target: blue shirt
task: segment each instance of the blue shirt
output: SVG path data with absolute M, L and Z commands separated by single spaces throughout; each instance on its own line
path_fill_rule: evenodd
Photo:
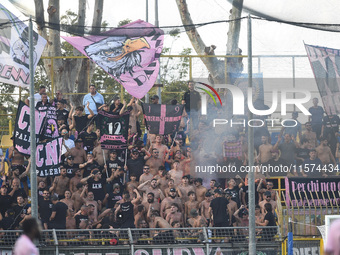
M 95 114 L 99 113 L 97 111 L 96 103 L 101 104 L 101 105 L 104 104 L 104 99 L 102 95 L 100 93 L 96 92 L 96 94 L 92 96 L 91 97 L 91 93 L 89 93 L 84 96 L 83 103 L 85 109 L 85 113 L 87 114 L 91 114 L 90 113 L 86 106 L 88 101 L 89 103 L 90 101 L 89 107 L 93 112 Z M 93 96 L 93 100 L 92 98 Z
M 314 124 L 321 124 L 322 122 L 324 111 L 322 107 L 320 106 L 316 106 L 318 107 L 311 107 L 310 106 L 309 111 L 311 114 L 311 123 Z

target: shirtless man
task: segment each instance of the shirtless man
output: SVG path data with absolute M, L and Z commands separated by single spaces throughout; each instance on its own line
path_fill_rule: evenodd
M 71 178 L 70 183 L 70 191 L 73 193 L 77 191 L 77 188 L 76 187 L 79 182 L 80 184 L 80 182 L 82 178 L 81 170 L 79 169 L 75 169 L 74 171 L 74 175 L 75 174 L 73 178 Z
M 156 134 L 155 140 L 155 144 L 154 142 L 151 146 L 152 151 L 153 149 L 157 149 L 159 152 L 159 158 L 164 159 L 166 154 L 167 154 L 168 150 L 168 147 L 166 145 L 162 144 L 162 140 L 163 140 L 162 136 L 158 134 L 157 136 Z
M 139 182 L 137 180 L 137 176 L 135 174 L 131 174 L 133 175 L 130 175 L 130 181 L 125 184 L 126 185 L 126 189 L 129 193 L 131 198 L 132 196 L 133 198 L 134 189 L 137 189 L 138 185 L 139 187 Z
M 99 141 L 95 141 L 94 144 L 95 148 L 94 146 L 93 152 L 94 160 L 102 167 L 104 167 L 105 163 L 104 156 L 105 154 L 105 159 L 107 159 L 109 158 L 109 154 L 107 150 L 103 150 L 101 147 L 101 143 Z
M 181 182 L 181 180 L 183 176 L 183 171 L 179 169 L 179 164 L 181 163 L 177 160 L 175 160 L 172 166 L 173 166 L 173 169 L 169 171 L 169 174 L 172 180 L 173 178 L 174 182 L 174 183 L 176 186 L 180 184 Z
M 93 204 L 89 204 L 88 207 L 88 215 L 89 223 L 93 226 L 97 224 L 98 222 L 97 223 L 98 212 L 95 211 L 96 209 L 94 205 Z
M 321 161 L 323 165 L 326 165 L 333 164 L 333 168 L 334 167 L 336 166 L 336 162 L 334 157 L 329 146 L 327 144 L 328 142 L 326 138 L 321 138 L 321 142 L 319 146 L 316 149 L 318 157 Z M 323 176 L 327 177 L 328 175 L 324 172 L 322 176 Z
M 154 199 L 158 201 L 159 197 L 162 201 L 164 198 L 163 192 L 157 187 L 157 179 L 151 179 L 153 180 L 149 181 L 143 183 L 139 185 L 137 189 L 140 191 L 141 191 L 145 192 L 143 198 L 143 202 L 146 202 L 147 200 L 147 193 L 148 195 L 151 191 L 154 195 Z
M 68 157 L 69 155 L 73 156 L 74 160 L 74 164 L 82 164 L 87 161 L 86 153 L 83 147 L 82 146 L 82 141 L 81 139 L 77 139 L 76 141 L 75 139 L 75 147 L 71 148 L 66 154 L 65 152 L 65 157 Z
M 207 225 L 209 226 L 210 219 L 209 210 L 211 201 L 213 198 L 212 194 L 210 192 L 206 192 L 205 196 L 205 200 L 202 201 L 200 205 L 200 208 L 201 214 L 207 221 Z
M 150 157 L 146 160 L 146 164 L 150 167 L 150 173 L 154 176 L 156 175 L 158 170 L 160 166 L 164 166 L 164 157 L 159 157 L 159 153 L 158 149 L 153 148 L 152 151 L 151 157 Z
M 73 193 L 71 198 L 74 202 L 74 208 L 75 212 L 78 212 L 83 204 L 84 204 L 84 201 L 82 197 L 81 196 L 83 189 L 83 185 L 82 183 L 78 183 L 76 186 L 76 191 L 74 192 Z
M 150 169 L 149 165 L 145 164 L 147 165 L 144 165 L 143 170 L 143 174 L 140 176 L 139 183 L 142 184 L 148 181 L 151 181 L 153 179 L 153 175 L 150 173 Z
M 198 178 L 194 181 L 196 192 L 197 201 L 200 203 L 205 199 L 205 195 L 207 191 L 207 189 L 202 185 L 203 181 L 201 178 Z
M 182 177 L 182 183 L 178 186 L 179 192 L 180 190 L 180 195 L 183 203 L 187 202 L 189 199 L 188 194 L 190 191 L 195 192 L 195 188 L 191 185 L 189 183 L 189 175 L 188 177 L 187 175 Z
M 65 198 L 61 200 L 60 201 L 64 203 L 68 206 L 68 209 L 73 211 L 74 209 L 74 201 L 71 199 L 71 195 L 72 196 L 70 191 L 68 190 L 66 190 L 64 194 Z
M 264 220 L 264 214 L 261 213 L 261 207 L 258 205 L 256 205 L 255 208 L 255 216 L 256 222 L 263 222 Z
M 196 199 L 196 193 L 193 191 L 189 191 L 188 193 L 189 201 L 185 202 L 185 212 L 184 219 L 186 223 L 188 219 L 192 217 L 190 214 L 190 211 L 193 209 L 199 209 L 199 203 Z
M 65 167 L 61 166 L 60 169 L 60 176 L 56 176 L 51 187 L 50 187 L 49 191 L 53 194 L 53 192 L 59 196 L 63 196 L 66 190 L 70 189 L 69 188 L 70 179 L 67 176 L 67 171 Z
M 266 188 L 261 188 L 262 186 L 262 184 L 264 180 L 262 179 L 261 179 L 259 184 L 258 186 L 258 190 L 256 190 L 260 193 L 258 194 L 261 194 L 262 198 L 260 201 L 261 201 L 265 200 L 265 196 L 264 195 L 266 191 L 267 193 L 267 191 L 271 193 L 271 197 L 275 202 L 276 198 L 276 192 L 277 191 L 273 190 L 273 182 L 268 181 L 266 184 Z
M 273 147 L 268 141 L 268 136 L 263 136 L 261 137 L 262 145 L 259 146 L 259 153 L 256 159 L 259 163 L 263 164 L 267 162 L 271 159 L 271 150 Z
M 309 145 L 313 148 L 317 147 L 317 138 L 316 133 L 312 131 L 312 124 L 310 122 L 306 122 L 305 125 L 306 131 L 303 133 L 302 138 L 301 140 L 305 139 L 307 140 Z
M 166 171 L 164 166 L 160 166 L 158 170 L 158 174 L 153 177 L 156 179 L 157 179 L 158 185 L 159 187 L 162 191 L 166 189 L 167 187 L 168 182 L 167 175 Z
M 237 203 L 236 202 L 232 200 L 232 193 L 230 191 L 226 191 L 226 193 L 225 197 L 227 198 L 228 202 L 229 202 L 227 206 L 230 218 L 229 222 L 232 222 L 232 215 L 234 215 L 234 214 L 238 209 Z
M 138 226 L 138 222 L 142 220 L 146 221 L 146 211 L 144 205 L 141 204 L 137 206 L 137 211 L 138 211 L 136 215 L 135 216 L 135 226 L 139 227 Z
M 159 216 L 159 213 L 156 211 L 152 212 L 149 208 L 148 215 L 147 219 L 148 217 L 149 228 L 171 228 L 171 226 L 166 220 Z
M 150 192 L 147 195 L 147 200 L 146 202 L 142 202 L 143 206 L 147 209 L 145 210 L 148 211 L 150 207 L 151 209 L 151 210 L 160 212 L 160 204 L 156 199 L 155 201 L 155 197 L 154 193 Z
M 181 212 L 179 212 L 179 205 L 175 203 L 172 203 L 170 208 L 170 212 L 168 213 L 166 217 L 166 221 L 170 224 L 172 224 L 172 222 L 177 221 L 181 223 L 182 224 L 184 223 L 183 218 L 183 216 Z
M 263 206 L 267 203 L 270 203 L 272 206 L 272 212 L 275 213 L 275 210 L 277 206 L 276 200 L 275 202 L 271 197 L 271 193 L 272 192 L 268 191 L 264 193 L 265 199 L 266 200 L 264 200 L 259 203 L 259 205 L 261 208 L 262 215 L 263 214 L 267 213 L 265 211 L 265 206 Z
M 190 211 L 190 215 L 191 217 L 192 218 L 188 219 L 188 223 L 194 228 L 198 227 L 202 227 L 207 226 L 207 221 L 204 217 L 200 216 L 197 209 L 193 209 Z
M 164 191 L 165 196 L 168 197 L 169 197 L 170 190 L 173 188 L 176 190 L 177 194 L 177 196 L 178 194 L 180 198 L 181 196 L 181 194 L 178 188 L 177 189 L 174 183 L 174 180 L 172 179 L 168 179 L 168 185 L 167 187 Z
M 14 169 L 19 169 L 19 176 L 23 174 L 25 172 L 26 168 L 24 164 L 25 158 L 25 156 L 18 151 L 14 146 L 11 146 L 8 151 L 8 159 L 9 167 L 11 170 Z M 28 188 L 27 177 L 25 176 L 21 178 L 20 179 L 20 180 L 23 184 L 25 192 L 28 194 L 29 189 Z
M 86 184 L 84 189 L 83 187 L 83 190 L 81 194 L 82 199 L 83 197 L 84 203 L 87 206 L 91 204 L 95 207 L 95 217 L 99 216 L 98 215 L 98 211 L 102 210 L 101 209 L 101 204 L 94 200 L 94 196 L 93 192 L 89 191 L 86 198 L 85 195 L 85 194 L 88 189 L 88 187 Z
M 179 205 L 182 205 L 181 199 L 177 196 L 177 193 L 175 188 L 171 188 L 168 193 L 168 196 L 162 200 L 161 205 L 160 212 L 160 216 L 163 218 L 167 217 L 166 216 L 170 211 L 171 205 L 175 203 Z M 179 206 L 179 211 L 183 211 L 183 208 L 180 208 L 183 206 Z

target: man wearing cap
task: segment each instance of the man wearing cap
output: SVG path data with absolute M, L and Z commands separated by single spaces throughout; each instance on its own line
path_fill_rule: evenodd
M 145 163 L 145 157 L 140 156 L 138 149 L 133 149 L 131 153 L 131 158 L 128 159 L 127 162 L 126 166 L 124 167 L 126 171 L 128 171 L 129 174 L 133 174 L 136 175 L 137 179 L 137 181 L 139 181 L 141 176 L 143 173 L 143 167 Z M 146 153 L 150 155 L 151 154 L 145 151 Z M 148 167 L 149 169 L 149 166 Z
M 109 193 L 106 194 L 104 199 L 103 204 L 105 204 L 107 208 L 114 208 L 117 202 L 121 200 L 122 198 L 122 194 L 120 185 L 118 183 L 114 183 L 113 186 L 113 191 Z
M 83 103 L 84 108 L 87 104 L 89 101 L 89 107 L 95 115 L 98 114 L 97 109 L 97 105 L 101 105 L 104 104 L 104 99 L 102 95 L 96 91 L 96 87 L 94 85 L 90 85 L 89 87 L 90 93 L 89 93 L 84 96 Z M 86 107 L 85 109 L 85 114 L 89 116 L 90 112 Z
M 151 103 L 154 104 L 159 104 L 159 96 L 158 95 L 154 95 L 149 99 L 151 99 Z
M 106 182 L 104 178 L 102 178 L 102 176 L 101 172 L 97 169 L 93 169 L 91 174 L 81 180 L 81 183 L 86 184 L 88 184 L 88 190 L 89 192 L 93 192 L 95 201 L 101 201 L 104 199 L 105 195 L 104 186 Z
M 68 151 L 65 155 L 66 159 L 68 156 L 72 156 L 74 160 L 73 161 L 74 164 L 83 164 L 87 159 L 86 153 L 84 149 L 83 150 L 82 141 L 81 139 L 77 139 L 76 141 L 75 139 L 75 147 L 74 147 Z
M 166 217 L 166 216 L 170 211 L 171 205 L 175 203 L 181 206 L 178 208 L 180 212 L 183 211 L 181 198 L 178 197 L 177 192 L 175 188 L 170 188 L 168 196 L 162 200 L 161 205 L 160 212 L 160 216 L 164 218 Z
M 71 179 L 72 178 L 75 176 L 75 170 L 78 169 L 79 169 L 79 164 L 75 164 L 74 161 L 74 157 L 72 155 L 68 155 L 65 160 L 66 162 L 65 161 L 63 165 L 66 169 L 67 173 L 67 177 Z
M 207 191 L 207 189 L 202 185 L 203 181 L 201 178 L 198 178 L 194 181 L 196 192 L 197 201 L 200 203 L 205 199 L 205 195 Z
M 196 91 L 194 90 L 195 84 L 195 82 L 191 80 L 189 81 L 188 82 L 188 91 L 186 91 L 183 97 L 183 100 L 185 104 L 185 109 L 188 115 L 188 117 L 192 119 L 194 128 L 198 128 L 198 113 L 200 109 L 200 100 L 201 102 L 200 94 Z
M 215 192 L 215 198 L 211 201 L 209 211 L 210 218 L 213 223 L 213 227 L 229 227 L 228 221 L 229 219 L 227 211 L 228 201 L 224 196 L 223 198 L 223 193 L 221 189 L 216 189 Z
M 264 197 L 265 199 L 259 203 L 259 205 L 261 208 L 262 213 L 265 214 L 265 205 L 266 203 L 270 203 L 272 206 L 272 212 L 274 213 L 277 206 L 276 200 L 275 202 L 272 198 L 272 195 L 270 191 L 266 191 L 264 194 Z

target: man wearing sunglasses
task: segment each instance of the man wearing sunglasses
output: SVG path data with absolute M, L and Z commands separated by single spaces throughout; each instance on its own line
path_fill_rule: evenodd
M 131 155 L 131 159 L 130 157 L 127 161 L 126 167 L 125 165 L 124 169 L 129 172 L 128 173 L 129 175 L 133 174 L 137 177 L 137 181 L 139 181 L 140 177 L 143 173 L 143 167 L 145 163 L 145 160 L 149 157 L 150 153 L 145 150 L 143 150 L 147 155 L 143 157 L 141 155 L 140 157 L 140 152 L 136 148 L 132 150 Z

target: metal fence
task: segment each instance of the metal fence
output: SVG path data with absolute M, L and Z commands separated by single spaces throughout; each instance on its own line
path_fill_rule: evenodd
M 92 250 L 101 253 L 120 252 L 117 254 L 136 254 L 137 250 L 159 249 L 159 250 L 172 248 L 175 249 L 190 249 L 195 252 L 187 254 L 210 254 L 213 249 L 218 249 L 232 252 L 226 254 L 231 254 L 247 250 L 249 229 L 248 227 L 236 227 L 232 228 L 178 228 L 166 229 L 162 228 L 134 229 L 107 229 L 63 230 L 44 230 L 38 245 L 40 250 L 40 254 L 90 254 Z M 282 241 L 279 231 L 279 227 L 256 227 L 258 250 L 267 250 L 273 252 L 270 254 L 279 254 L 280 252 Z M 20 236 L 21 231 L 11 230 L 13 231 L 0 231 L 0 250 L 8 250 L 14 246 L 16 239 Z M 168 254 L 162 252 L 157 254 Z

